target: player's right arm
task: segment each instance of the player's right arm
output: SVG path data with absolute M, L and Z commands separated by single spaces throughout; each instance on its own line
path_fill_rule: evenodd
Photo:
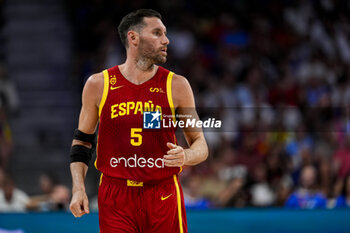
M 87 81 L 84 87 L 82 97 L 82 103 L 81 112 L 80 112 L 78 129 L 82 132 L 88 134 L 94 134 L 96 130 L 97 125 L 99 116 L 98 115 L 98 111 L 103 91 L 104 80 L 103 77 L 103 73 L 98 73 L 91 76 Z M 75 217 L 80 217 L 85 214 L 89 212 L 89 204 L 85 189 L 85 183 L 84 183 L 88 167 L 84 162 L 71 162 L 70 167 L 72 178 L 72 199 L 70 205 L 70 209 L 72 213 Z M 74 139 L 71 146 L 80 145 L 89 148 L 93 147 L 91 143 L 86 142 Z

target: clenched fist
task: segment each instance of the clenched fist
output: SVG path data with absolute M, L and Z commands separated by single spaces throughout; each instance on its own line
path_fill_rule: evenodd
M 164 160 L 164 164 L 169 167 L 180 167 L 186 164 L 186 154 L 184 149 L 180 146 L 168 142 L 167 145 L 170 150 L 166 152 L 168 154 L 163 156 Z
M 84 215 L 84 214 L 88 214 L 90 213 L 89 208 L 89 203 L 88 198 L 85 191 L 84 191 L 81 190 L 73 192 L 73 194 L 72 199 L 70 205 L 70 209 L 72 213 L 75 217 L 80 217 Z

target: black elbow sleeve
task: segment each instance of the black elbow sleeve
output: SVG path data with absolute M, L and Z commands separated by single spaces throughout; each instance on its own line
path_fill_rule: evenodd
M 74 132 L 73 137 L 73 139 L 79 140 L 83 142 L 90 143 L 93 149 L 94 147 L 95 149 L 96 143 L 96 134 L 87 134 L 83 132 L 78 129 L 77 128 Z
M 70 161 L 71 163 L 76 162 L 82 162 L 86 164 L 88 166 L 90 161 L 92 157 L 93 150 L 81 145 L 74 145 L 71 147 L 70 156 Z
M 96 146 L 96 134 L 87 134 L 83 132 L 78 129 L 77 128 L 74 132 L 73 139 L 92 144 L 91 145 L 91 149 L 85 146 L 81 145 L 73 145 L 71 148 L 70 155 L 71 163 L 76 162 L 82 162 L 88 165 L 92 157 L 93 152 Z

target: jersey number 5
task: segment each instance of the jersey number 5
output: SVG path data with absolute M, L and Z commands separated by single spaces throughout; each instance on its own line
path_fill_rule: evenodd
M 130 138 L 131 137 L 130 141 L 131 145 L 136 146 L 140 146 L 142 143 L 142 138 L 141 131 L 142 133 L 142 128 L 131 128 L 131 134 Z

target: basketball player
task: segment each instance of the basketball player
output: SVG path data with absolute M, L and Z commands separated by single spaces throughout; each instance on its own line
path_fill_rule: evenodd
M 192 90 L 187 80 L 182 76 L 173 73 L 158 65 L 166 62 L 168 41 L 166 34 L 166 29 L 161 20 L 161 15 L 153 10 L 141 9 L 124 16 L 118 28 L 121 40 L 127 50 L 127 57 L 125 63 L 111 68 L 91 76 L 86 83 L 82 95 L 82 107 L 80 115 L 78 128 L 75 132 L 71 152 L 71 171 L 73 183 L 72 197 L 70 209 L 75 217 L 80 217 L 90 211 L 84 183 L 85 178 L 94 145 L 94 134 L 99 121 L 97 148 L 97 157 L 95 163 L 96 168 L 101 172 L 101 177 L 98 198 L 100 233 L 134 232 L 155 233 L 157 232 L 180 233 L 187 232 L 187 223 L 182 190 L 177 178 L 183 166 L 192 166 L 203 162 L 208 156 L 207 144 L 201 130 L 184 129 L 184 134 L 189 146 L 187 150 L 177 144 L 174 127 L 160 127 L 160 122 L 168 116 L 175 122 L 175 112 L 184 115 L 191 115 L 197 118 Z

